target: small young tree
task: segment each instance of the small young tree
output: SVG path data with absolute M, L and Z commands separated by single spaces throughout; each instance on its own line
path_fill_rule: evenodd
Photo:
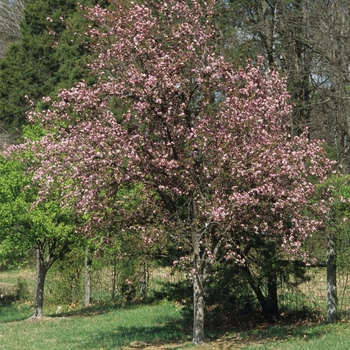
M 34 158 L 33 153 L 22 154 L 22 163 L 17 159 L 7 159 L 2 155 L 0 159 L 0 264 L 10 263 L 15 264 L 18 257 L 27 257 L 32 248 L 36 250 L 36 285 L 34 303 L 34 312 L 32 317 L 37 318 L 42 317 L 45 279 L 47 272 L 56 261 L 63 258 L 65 253 L 69 251 L 72 245 L 77 244 L 79 237 L 74 233 L 75 223 L 74 217 L 67 209 L 63 209 L 53 197 L 34 207 L 37 198 L 38 188 L 33 182 L 31 174 L 28 170 L 28 164 L 33 164 Z
M 303 240 L 317 229 L 320 220 L 309 218 L 305 213 L 312 211 L 316 215 L 325 210 L 323 206 L 314 207 L 310 201 L 317 180 L 326 178 L 330 165 L 319 143 L 308 139 L 306 132 L 297 137 L 290 136 L 288 123 L 291 109 L 283 80 L 273 71 L 264 71 L 260 63 L 235 71 L 217 52 L 217 37 L 212 21 L 213 3 L 203 5 L 195 0 L 188 2 L 169 1 L 150 5 L 125 4 L 121 1 L 115 0 L 109 10 L 97 6 L 87 10 L 87 16 L 96 24 L 88 34 L 98 57 L 89 67 L 100 79 L 95 85 L 89 86 L 83 81 L 70 90 L 61 90 L 58 100 L 45 111 L 31 113 L 30 118 L 41 121 L 48 133 L 38 144 L 30 143 L 41 163 L 34 178 L 41 182 L 40 197 L 42 201 L 59 188 L 62 201 L 70 206 L 73 202 L 77 213 L 89 214 L 84 230 L 92 233 L 103 227 L 119 227 L 121 232 L 135 232 L 138 244 L 147 246 L 166 236 L 171 237 L 182 253 L 179 263 L 189 266 L 193 283 L 194 313 L 193 342 L 197 344 L 204 341 L 204 291 L 214 262 L 224 258 L 245 265 L 244 248 L 257 235 L 283 249 L 290 256 L 296 256 Z M 127 210 L 128 196 L 117 197 L 118 190 L 140 184 L 139 200 L 131 212 Z
M 339 307 L 338 306 L 338 298 L 337 275 L 339 271 L 348 271 L 349 267 L 349 243 L 350 238 L 349 233 L 349 218 L 350 214 L 349 207 L 350 195 L 349 176 L 341 176 L 337 175 L 332 177 L 327 181 L 318 187 L 318 192 L 326 195 L 330 204 L 330 209 L 327 222 L 325 220 L 324 230 L 325 234 L 323 247 L 326 252 L 327 282 L 326 300 L 327 302 L 327 313 L 326 322 L 333 323 L 337 321 Z

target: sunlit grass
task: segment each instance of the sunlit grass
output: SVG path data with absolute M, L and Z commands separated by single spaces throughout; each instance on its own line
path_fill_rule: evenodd
M 133 342 L 158 343 L 169 342 L 173 340 L 186 340 L 189 334 L 183 330 L 181 310 L 173 304 L 166 302 L 154 305 L 144 305 L 120 307 L 91 308 L 83 311 L 56 317 L 45 318 L 41 321 L 28 320 L 17 322 L 7 323 L 0 315 L 0 333 L 1 349 L 8 349 L 45 350 L 50 348 L 55 350 L 68 349 L 118 349 Z
M 154 347 L 151 349 L 177 349 L 192 348 L 191 341 L 191 318 L 186 319 L 184 311 L 179 305 L 168 301 L 159 302 L 149 305 L 143 303 L 123 306 L 110 304 L 100 304 L 80 310 L 81 305 L 60 305 L 61 314 L 56 316 L 57 304 L 46 301 L 44 307 L 44 319 L 40 321 L 31 321 L 27 319 L 33 311 L 32 300 L 17 302 L 4 298 L 0 301 L 0 349 L 9 350 L 73 349 L 81 350 L 100 349 L 109 350 L 122 349 L 126 347 L 137 348 Z M 306 350 L 349 349 L 350 331 L 349 315 L 343 314 L 344 320 L 336 325 L 327 325 L 323 323 L 308 323 L 304 320 L 299 324 L 284 324 L 280 323 L 270 326 L 253 322 L 255 328 L 243 330 L 241 326 L 236 321 L 224 329 L 215 327 L 206 327 L 206 344 L 202 346 L 196 346 L 196 350 L 207 349 L 243 349 L 247 350 L 270 349 L 302 349 Z M 14 291 L 20 277 L 28 283 L 29 289 L 33 289 L 35 280 L 35 274 L 33 270 L 13 270 L 0 272 L 0 289 L 7 291 L 9 296 Z M 301 286 L 302 292 L 296 299 L 295 307 L 300 306 L 299 301 L 306 296 L 310 289 L 315 296 L 317 291 L 310 281 L 310 285 Z M 161 291 L 165 284 L 173 282 L 163 276 L 165 272 L 161 270 L 156 277 L 154 283 L 158 283 L 154 289 Z M 308 319 L 314 321 L 313 312 Z M 288 295 L 289 304 L 293 296 Z M 191 317 L 188 309 L 187 316 Z M 220 321 L 213 323 L 218 325 Z
M 0 323 L 3 323 L 17 321 L 22 320 L 27 318 L 32 314 L 33 310 L 31 305 L 24 303 L 18 304 L 20 303 L 11 302 L 5 303 L 7 302 L 4 302 L 0 304 Z M 0 348 L 1 350 L 1 345 Z
M 254 345 L 244 347 L 245 350 L 278 349 L 294 350 L 298 349 L 305 350 L 335 350 L 349 350 L 350 332 L 350 323 L 338 323 L 332 325 L 320 324 L 318 325 L 294 327 L 286 326 L 277 326 L 271 327 L 267 330 L 263 331 L 253 331 L 246 334 L 247 339 L 254 340 Z
M 163 301 L 152 305 L 140 304 L 121 306 L 115 306 L 111 304 L 99 305 L 58 315 L 53 314 L 45 317 L 40 321 L 23 320 L 30 315 L 31 308 L 27 305 L 14 303 L 3 306 L 0 310 L 0 349 L 8 350 L 16 349 L 20 350 L 65 349 L 77 350 L 108 349 L 121 349 L 127 346 L 136 347 L 143 347 L 151 345 L 156 349 L 161 346 L 168 349 L 174 341 L 180 345 L 172 345 L 171 349 L 191 348 L 191 328 L 188 320 L 184 320 L 181 308 L 172 303 Z M 315 324 L 286 325 L 278 324 L 272 326 L 258 325 L 255 329 L 239 330 L 207 330 L 206 344 L 195 349 L 241 349 L 250 350 L 273 349 L 302 349 L 306 350 L 349 349 L 350 331 L 350 323 L 341 322 L 333 325 L 328 325 L 323 323 Z

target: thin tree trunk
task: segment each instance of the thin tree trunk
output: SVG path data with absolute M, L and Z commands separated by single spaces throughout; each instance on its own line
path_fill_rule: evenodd
M 89 255 L 89 251 L 88 247 L 86 247 L 85 252 L 85 293 L 84 306 L 87 307 L 90 305 L 91 295 L 91 276 L 90 269 L 91 263 Z
M 115 299 L 116 288 L 117 276 L 117 262 L 115 257 L 114 256 L 113 263 L 113 270 L 112 281 L 112 285 L 111 298 L 113 302 Z
M 204 288 L 202 279 L 200 275 L 200 269 L 196 269 L 196 272 L 193 277 L 193 286 L 194 310 L 193 333 L 193 343 L 198 344 L 203 343 L 204 339 Z
M 273 317 L 278 317 L 279 315 L 278 298 L 277 287 L 276 256 L 276 247 L 274 242 L 270 242 L 268 245 L 268 249 L 265 253 L 265 258 L 267 265 L 267 272 L 266 270 L 267 278 L 267 300 L 268 314 L 269 314 L 268 318 L 273 319 Z
M 278 316 L 279 316 L 278 298 L 277 291 L 277 276 L 276 271 L 271 271 L 268 275 L 267 290 L 268 292 L 267 301 L 270 317 L 271 318 Z
M 193 344 L 200 344 L 204 342 L 204 271 L 204 267 L 202 264 L 200 253 L 200 235 L 197 233 L 193 233 L 192 237 L 193 253 L 193 270 L 192 274 L 193 278 L 193 306 L 194 310 L 193 319 Z M 194 206 L 194 212 L 196 212 L 196 208 Z
M 267 299 L 262 292 L 259 285 L 256 282 L 248 266 L 246 265 L 245 265 L 241 267 L 247 280 L 250 286 L 254 292 L 262 309 L 265 318 L 268 322 L 272 322 L 273 318 L 271 313 L 270 306 Z
M 43 315 L 43 309 L 44 291 L 45 279 L 47 271 L 48 270 L 45 264 L 43 256 L 39 249 L 37 249 L 36 273 L 36 282 L 35 299 L 34 312 L 31 318 L 41 318 Z
M 147 262 L 144 262 L 142 265 L 142 277 L 140 281 L 140 294 L 142 298 L 146 298 L 147 294 L 147 274 Z
M 333 232 L 328 233 L 327 252 L 327 323 L 335 323 L 337 320 L 337 296 L 336 275 L 336 270 L 337 268 L 336 259 L 335 236 Z

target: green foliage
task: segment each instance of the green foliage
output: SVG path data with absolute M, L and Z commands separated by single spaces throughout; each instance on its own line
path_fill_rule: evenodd
M 248 312 L 258 308 L 255 297 L 252 292 L 251 288 L 242 275 L 238 266 L 230 264 L 222 264 L 217 266 L 212 278 L 209 283 L 207 290 L 208 295 L 207 302 L 208 305 L 220 305 L 225 308 L 228 305 L 238 312 Z
M 121 255 L 117 249 L 113 251 L 113 244 L 104 247 L 104 249 L 97 256 L 93 258 L 91 267 L 92 281 L 92 302 L 98 302 L 111 301 L 126 303 L 124 302 L 137 300 L 143 297 L 140 292 L 141 282 L 145 277 L 147 282 L 148 275 L 147 264 L 145 265 L 145 257 L 141 255 Z M 106 278 L 107 274 L 109 276 L 107 281 Z M 146 269 L 144 272 L 144 267 L 146 265 Z
M 90 255 L 91 292 L 91 303 L 96 304 L 110 302 L 110 301 L 124 303 L 135 300 L 144 299 L 145 295 L 141 295 L 141 279 L 148 279 L 148 274 L 147 263 L 145 263 L 145 257 L 136 255 L 122 256 L 116 247 L 113 248 L 113 244 L 108 244 L 102 249 Z M 83 245 L 76 245 L 71 251 L 66 254 L 64 259 L 57 262 L 50 270 L 47 277 L 46 299 L 48 303 L 61 304 L 74 304 L 81 305 L 84 297 L 85 279 L 85 255 Z
M 181 281 L 173 283 L 162 282 L 160 290 L 153 292 L 154 297 L 158 300 L 167 300 L 173 302 L 177 302 L 186 305 L 186 309 L 185 312 L 193 311 L 191 307 L 190 307 L 193 302 L 193 294 L 191 282 L 184 280 L 186 281 Z M 207 302 L 211 305 L 211 299 Z M 210 293 L 208 298 L 210 299 Z
M 326 224 L 325 231 L 332 230 L 335 234 L 337 254 L 337 266 L 341 269 L 349 269 L 350 255 L 349 251 L 350 243 L 350 176 L 344 176 L 334 175 L 324 183 L 318 186 L 318 197 L 325 197 L 330 203 L 331 208 L 328 220 Z
M 261 51 L 257 44 L 255 43 L 251 34 L 250 33 L 250 24 L 247 20 L 246 22 L 247 14 L 244 9 L 245 1 L 228 1 L 224 2 L 218 2 L 215 8 L 216 12 L 215 21 L 215 25 L 220 33 L 220 50 L 227 60 L 233 63 L 237 67 L 245 67 L 247 59 L 251 59 L 254 61 L 258 55 L 261 55 Z
M 75 218 L 68 209 L 61 207 L 59 203 L 55 198 L 54 193 L 51 200 L 35 204 L 37 198 L 38 186 L 33 182 L 31 174 L 27 170 L 26 164 L 33 162 L 35 156 L 29 152 L 23 152 L 6 160 L 4 156 L 0 156 L 0 265 L 4 264 L 11 265 L 25 260 L 32 248 L 48 249 L 50 255 L 50 259 L 55 256 L 57 260 L 61 255 L 61 249 L 71 243 L 78 240 L 74 232 L 75 222 Z M 34 141 L 42 136 L 42 129 L 37 125 L 25 128 L 26 136 Z
M 85 277 L 84 272 L 84 250 L 82 246 L 76 245 L 72 250 L 65 255 L 64 259 L 57 261 L 52 267 L 48 273 L 47 277 L 46 298 L 47 303 L 60 304 L 75 304 L 82 305 L 82 303 L 84 292 L 84 281 Z
M 328 158 L 334 161 L 338 160 L 337 158 L 338 154 L 337 154 L 338 152 L 335 146 L 326 144 L 323 145 L 325 146 L 323 146 L 326 152 Z
M 87 30 L 88 22 L 83 16 L 75 0 L 62 1 L 50 0 L 27 0 L 24 11 L 24 17 L 20 27 L 20 40 L 8 48 L 4 58 L 0 60 L 0 119 L 13 129 L 20 127 L 26 122 L 25 113 L 31 106 L 30 100 L 37 104 L 43 96 L 55 96 L 60 88 L 70 87 L 85 77 L 88 83 L 95 80 L 89 77 L 89 71 L 86 66 L 87 57 L 89 53 L 85 44 L 85 39 L 80 35 Z M 99 1 L 87 0 L 82 0 L 81 5 L 92 5 Z
M 22 277 L 19 277 L 17 281 L 16 292 L 16 300 L 23 301 L 29 300 L 30 298 L 30 293 L 28 287 L 27 281 Z
M 116 267 L 118 272 L 117 281 L 117 287 L 119 290 L 119 296 L 125 301 L 130 301 L 135 299 L 138 294 L 138 287 L 139 283 L 138 279 L 137 268 L 138 263 L 137 259 L 131 259 L 122 260 L 118 263 Z
M 22 189 L 29 185 L 31 179 L 25 173 L 23 165 L 15 161 L 6 161 L 2 156 L 0 159 L 0 265 L 4 263 L 24 256 L 28 253 L 34 242 L 30 234 L 28 210 L 35 199 L 35 195 L 32 189 L 28 189 L 22 193 Z
M 42 126 L 38 123 L 32 123 L 29 125 L 23 125 L 22 131 L 25 138 L 31 141 L 39 141 L 45 134 L 45 132 Z

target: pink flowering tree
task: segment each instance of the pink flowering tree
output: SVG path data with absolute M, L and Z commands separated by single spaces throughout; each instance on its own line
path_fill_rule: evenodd
M 273 71 L 264 71 L 261 61 L 235 71 L 219 53 L 219 38 L 212 23 L 214 3 L 202 4 L 196 0 L 186 2 L 169 0 L 161 3 L 124 5 L 123 1 L 113 0 L 110 10 L 97 7 L 83 9 L 94 24 L 86 34 L 94 44 L 95 58 L 90 67 L 93 74 L 100 78 L 92 87 L 83 81 L 71 89 L 61 90 L 57 99 L 46 111 L 30 113 L 30 118 L 40 121 L 48 133 L 40 142 L 30 144 L 40 161 L 35 177 L 41 184 L 40 196 L 43 200 L 52 190 L 60 189 L 61 201 L 89 219 L 83 229 L 92 234 L 102 228 L 113 227 L 122 232 L 134 233 L 140 247 L 155 244 L 165 237 L 175 243 L 183 253 L 179 263 L 189 267 L 193 284 L 194 312 L 193 343 L 201 343 L 204 338 L 204 291 L 214 263 L 222 258 L 246 266 L 245 256 L 252 238 L 261 236 L 291 258 L 297 256 L 303 241 L 317 229 L 321 222 L 316 216 L 326 210 L 323 206 L 314 207 L 310 201 L 316 182 L 326 178 L 330 167 L 319 142 L 309 140 L 306 132 L 297 138 L 289 134 L 290 107 L 284 81 Z M 130 197 L 117 194 L 136 187 L 139 191 L 137 199 L 133 198 L 132 210 L 127 210 Z M 313 220 L 308 215 L 309 211 L 313 213 Z

